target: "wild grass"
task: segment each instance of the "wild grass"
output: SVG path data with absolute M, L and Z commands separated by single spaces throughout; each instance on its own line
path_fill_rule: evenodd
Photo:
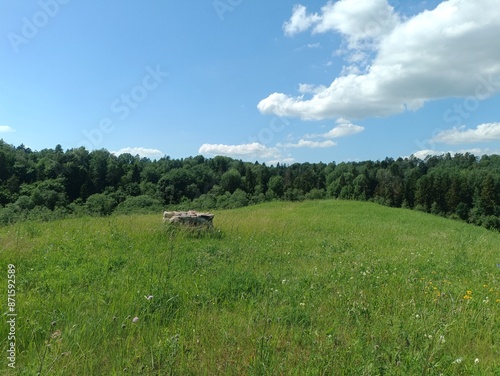
M 163 225 L 160 214 L 69 219 L 50 223 L 22 223 L 0 229 L 2 268 L 14 263 L 17 271 L 17 375 L 299 375 L 500 375 L 500 233 L 413 211 L 389 208 L 369 203 L 338 201 L 314 201 L 298 203 L 275 203 L 217 212 L 214 220 L 215 232 L 190 232 Z M 3 350 L 7 350 L 6 335 L 1 340 Z M 0 372 L 8 372 L 5 358 Z M 7 297 L 1 305 L 5 313 Z

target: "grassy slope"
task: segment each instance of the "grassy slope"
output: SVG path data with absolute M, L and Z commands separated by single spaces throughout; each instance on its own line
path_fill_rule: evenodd
M 26 223 L 0 229 L 2 267 L 6 271 L 8 262 L 17 265 L 17 325 L 17 374 L 33 375 L 42 367 L 42 375 L 93 375 L 136 374 L 189 374 L 349 375 L 390 375 L 429 374 L 500 375 L 500 239 L 500 234 L 422 213 L 358 202 L 319 201 L 298 203 L 274 203 L 216 213 L 214 223 L 219 232 L 207 237 L 168 230 L 157 216 L 144 215 L 73 219 L 52 223 Z M 4 359 L 0 372 L 7 369 Z

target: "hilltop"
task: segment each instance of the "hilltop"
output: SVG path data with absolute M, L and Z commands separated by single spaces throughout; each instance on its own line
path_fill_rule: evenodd
M 195 233 L 162 224 L 161 213 L 75 218 L 46 223 L 27 222 L 1 228 L 2 260 L 17 267 L 17 365 L 19 374 L 83 375 L 100 374 L 214 374 L 285 375 L 452 374 L 482 375 L 500 372 L 500 276 L 498 248 L 500 234 L 425 213 L 354 201 L 320 200 L 295 203 L 275 202 L 215 212 L 215 232 Z
M 413 209 L 461 220 L 488 228 L 500 230 L 500 156 L 496 155 L 477 157 L 471 154 L 434 156 L 421 160 L 414 157 L 361 162 L 299 163 L 271 166 L 219 156 L 210 159 L 200 156 L 174 160 L 167 156 L 154 161 L 127 154 L 117 156 L 103 149 L 89 152 L 83 147 L 64 151 L 60 145 L 53 149 L 34 151 L 23 146 L 13 147 L 0 140 L 0 225 L 26 220 L 49 220 L 86 215 L 102 216 L 117 213 L 157 212 L 166 207 L 174 210 L 195 208 L 203 210 L 236 208 L 266 202 L 334 198 L 375 202 L 389 206 Z

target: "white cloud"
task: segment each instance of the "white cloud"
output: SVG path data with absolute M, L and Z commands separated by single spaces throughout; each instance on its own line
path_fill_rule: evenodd
M 446 153 L 442 151 L 437 151 L 429 149 L 423 149 L 425 150 L 421 150 L 414 153 L 411 155 L 419 159 L 424 160 L 426 157 L 434 155 L 441 155 Z
M 286 164 L 289 165 L 295 162 L 295 159 L 290 157 L 288 157 L 286 158 L 271 160 L 266 162 L 267 165 L 275 165 L 275 167 L 278 163 L 282 164 Z
M 469 149 L 463 149 L 451 151 L 441 151 L 426 149 L 418 151 L 411 155 L 415 157 L 424 160 L 426 157 L 435 155 L 436 156 L 443 155 L 447 153 L 451 155 L 460 154 L 464 154 L 468 153 L 477 156 L 488 155 L 499 154 L 500 150 L 493 150 L 486 148 L 487 149 L 475 148 Z
M 325 87 L 320 85 L 320 86 L 309 84 L 299 84 L 299 92 L 303 94 L 314 93 L 318 93 L 322 92 L 325 88 Z
M 317 49 L 321 48 L 321 44 L 319 43 L 310 43 L 303 45 L 299 47 L 295 48 L 295 51 L 300 52 L 302 52 L 307 49 Z
M 496 141 L 500 140 L 500 123 L 486 123 L 477 126 L 475 129 L 466 129 L 465 127 L 455 128 L 443 131 L 436 135 L 432 140 L 432 142 L 450 144 L 459 144 L 479 142 L 483 142 Z
M 343 74 L 333 79 L 330 85 L 305 96 L 294 96 L 283 93 L 272 93 L 257 105 L 261 113 L 296 117 L 306 120 L 317 120 L 340 117 L 356 119 L 375 116 L 387 116 L 422 107 L 428 101 L 443 98 L 472 96 L 481 100 L 500 91 L 500 38 L 493 37 L 500 34 L 500 8 L 497 0 L 478 0 L 474 1 L 452 0 L 444 1 L 435 8 L 406 19 L 399 17 L 385 0 L 341 0 L 335 3 L 329 2 L 322 9 L 322 14 L 308 14 L 305 7 L 296 5 L 291 19 L 284 26 L 285 34 L 292 35 L 312 28 L 313 33 L 335 31 L 341 33 L 347 42 L 348 66 L 344 68 Z M 361 54 L 370 50 L 370 54 Z
M 332 147 L 337 145 L 336 142 L 330 141 L 332 140 L 318 141 L 314 141 L 302 139 L 301 139 L 296 143 L 279 144 L 276 146 L 286 148 L 300 148 L 304 147 L 311 148 L 321 148 Z
M 164 156 L 164 153 L 157 149 L 151 149 L 140 147 L 127 147 L 121 149 L 117 151 L 113 151 L 110 153 L 117 155 L 128 153 L 134 156 L 137 155 L 144 158 L 149 158 L 153 159 L 160 158 Z
M 314 23 L 318 22 L 319 18 L 320 18 L 317 14 L 309 15 L 306 14 L 307 11 L 305 6 L 300 5 L 294 6 L 291 18 L 286 22 L 284 23 L 283 28 L 285 35 L 291 36 L 304 31 L 310 28 Z
M 353 124 L 347 120 L 341 118 L 336 121 L 338 125 L 324 135 L 324 137 L 331 138 L 344 137 L 353 135 L 364 131 L 364 127 L 357 125 Z
M 310 43 L 306 45 L 306 47 L 312 49 L 319 48 L 321 47 L 320 43 Z
M 330 31 L 336 31 L 342 34 L 346 37 L 351 48 L 359 48 L 361 43 L 375 40 L 391 32 L 399 22 L 399 16 L 394 13 L 394 9 L 388 4 L 386 0 L 342 0 L 335 2 L 328 2 L 322 9 L 322 14 L 314 26 L 313 33 L 322 33 Z
M 262 144 L 258 143 L 251 143 L 249 144 L 232 145 L 218 144 L 204 144 L 200 147 L 198 152 L 201 154 L 222 155 L 227 156 L 238 158 L 247 157 L 272 158 L 280 158 L 281 156 L 279 150 L 275 148 L 269 148 Z
M 351 47 L 357 47 L 361 40 L 375 39 L 390 32 L 397 24 L 400 18 L 394 13 L 394 9 L 388 4 L 386 0 L 371 0 L 367 1 L 353 0 L 340 0 L 336 2 L 330 1 L 321 8 L 321 14 L 307 14 L 307 8 L 302 5 L 297 5 L 293 8 L 292 15 L 289 20 L 284 23 L 283 28 L 286 36 L 293 36 L 298 33 L 303 32 L 311 28 L 313 33 L 322 33 L 330 31 L 336 31 L 346 36 Z
M 363 62 L 367 60 L 368 56 L 365 52 L 361 51 L 358 51 L 352 54 L 348 57 L 348 61 L 352 63 L 359 63 Z
M 0 133 L 5 133 L 14 132 L 14 129 L 12 127 L 5 125 L 0 125 Z
M 327 133 L 319 134 L 309 134 L 303 137 L 308 138 L 332 138 L 345 137 L 353 135 L 362 132 L 365 128 L 361 126 L 353 124 L 349 121 L 342 118 L 336 120 L 337 125 Z
M 333 147 L 338 144 L 330 139 L 349 136 L 362 132 L 364 127 L 356 125 L 345 119 L 341 118 L 336 121 L 337 125 L 328 132 L 315 134 L 305 134 L 297 143 L 291 142 L 283 144 L 279 142 L 276 146 L 280 148 L 324 148 Z M 322 139 L 318 141 L 313 141 L 310 139 Z

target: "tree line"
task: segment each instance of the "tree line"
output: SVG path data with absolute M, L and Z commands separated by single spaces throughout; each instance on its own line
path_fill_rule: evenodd
M 195 209 L 202 210 L 234 208 L 275 200 L 297 201 L 307 199 L 334 198 L 352 200 L 372 201 L 389 206 L 413 209 L 462 220 L 492 229 L 500 230 L 500 155 L 477 157 L 469 153 L 452 155 L 430 156 L 423 160 L 413 157 L 373 161 L 330 163 L 296 163 L 289 165 L 268 166 L 264 163 L 251 163 L 223 156 L 207 158 L 200 155 L 181 159 L 173 159 L 167 156 L 156 160 L 125 154 L 117 156 L 104 149 L 89 151 L 82 147 L 65 150 L 59 145 L 52 149 L 34 151 L 22 145 L 16 147 L 0 140 L 0 224 L 7 224 L 22 220 L 33 219 L 47 220 L 75 215 L 107 215 L 114 213 L 153 212 L 168 209 Z

